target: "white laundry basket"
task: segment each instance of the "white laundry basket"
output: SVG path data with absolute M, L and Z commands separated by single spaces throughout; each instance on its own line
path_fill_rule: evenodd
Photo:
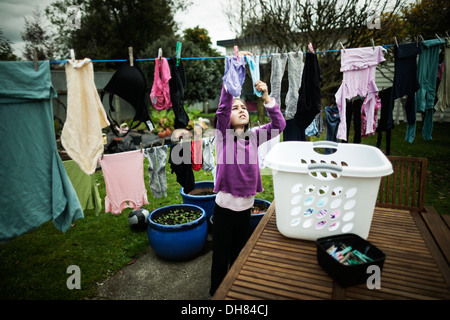
M 391 163 L 383 153 L 377 148 L 362 144 L 338 143 L 327 141 L 308 142 L 288 141 L 277 144 L 271 149 L 265 159 L 265 165 L 272 169 L 277 226 L 280 233 L 287 237 L 312 240 L 322 237 L 346 233 L 354 233 L 366 240 L 368 236 L 381 178 L 393 172 Z M 319 153 L 319 148 L 332 150 L 336 152 L 329 154 Z

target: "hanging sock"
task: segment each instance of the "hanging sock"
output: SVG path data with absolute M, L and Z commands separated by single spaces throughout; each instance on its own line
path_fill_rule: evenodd
M 286 111 L 285 112 L 285 120 L 293 119 L 297 111 L 298 105 L 299 91 L 301 84 L 304 65 L 303 60 L 303 54 L 295 52 L 287 52 L 288 62 L 288 79 L 289 85 L 285 100 Z
M 69 60 L 66 64 L 65 69 L 67 81 L 67 115 L 61 136 L 61 142 L 68 155 L 77 163 L 82 171 L 89 175 L 93 174 L 97 166 L 97 162 L 104 149 L 102 134 L 102 129 L 110 125 L 105 111 L 97 91 L 94 81 L 94 73 L 93 66 L 90 59 L 83 59 L 85 60 L 75 61 Z
M 139 150 L 131 151 L 113 154 L 106 154 L 99 158 L 99 162 L 102 168 L 106 188 L 105 207 L 105 212 L 110 212 L 113 214 L 120 214 L 122 210 L 128 207 L 132 207 L 136 210 L 140 209 L 144 204 L 148 204 L 147 193 L 143 176 L 143 153 Z
M 191 153 L 192 167 L 194 171 L 199 171 L 202 167 L 202 141 L 203 140 L 200 139 L 196 140 L 192 140 L 191 143 Z
M 277 103 L 281 106 L 281 84 L 282 80 L 285 70 L 287 59 L 287 55 L 283 53 L 282 54 L 274 53 L 271 59 L 271 76 L 270 80 L 271 88 L 271 97 L 274 98 Z
M 165 145 L 152 148 L 148 148 L 144 150 L 144 154 L 147 158 L 149 162 L 148 170 L 149 176 L 149 187 L 153 194 L 154 198 L 158 198 L 167 197 L 167 191 L 166 168 L 166 163 L 168 150 L 168 146 Z
M 212 171 L 215 167 L 214 151 L 215 147 L 215 142 L 214 144 L 215 137 L 213 136 L 213 137 L 202 138 L 202 153 L 203 159 L 202 170 L 207 171 Z
M 260 75 L 259 64 L 260 57 L 258 55 L 254 57 L 252 56 L 245 56 L 246 61 L 249 66 L 250 73 L 252 78 L 253 87 L 253 91 L 256 96 L 261 97 L 262 97 L 262 92 L 256 90 L 255 85 L 260 79 Z

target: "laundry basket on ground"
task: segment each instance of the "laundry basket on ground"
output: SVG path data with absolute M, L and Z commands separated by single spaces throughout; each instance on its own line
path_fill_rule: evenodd
M 265 158 L 265 165 L 272 169 L 277 227 L 281 234 L 287 237 L 312 240 L 322 237 L 353 232 L 362 238 L 367 239 L 371 223 L 381 177 L 393 173 L 392 165 L 385 155 L 377 148 L 363 144 L 337 143 L 329 141 L 303 142 L 293 141 L 288 141 L 277 144 L 273 147 Z M 330 153 L 321 153 L 327 149 Z

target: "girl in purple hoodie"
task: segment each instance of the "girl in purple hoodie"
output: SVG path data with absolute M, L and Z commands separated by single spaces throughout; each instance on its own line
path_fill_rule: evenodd
M 255 130 L 249 130 L 249 114 L 245 102 L 239 98 L 235 98 L 227 91 L 226 84 L 223 85 L 218 109 L 216 113 L 216 148 L 217 158 L 216 175 L 214 191 L 217 195 L 213 216 L 213 252 L 211 272 L 211 281 L 210 294 L 213 295 L 248 239 L 249 233 L 251 209 L 254 203 L 254 196 L 258 193 L 263 191 L 258 159 L 258 146 L 276 136 L 284 130 L 286 124 L 277 103 L 268 93 L 267 84 L 258 80 L 255 84 L 255 89 L 261 92 L 265 107 L 269 115 L 271 122 Z M 248 52 L 240 52 L 239 55 L 252 55 Z

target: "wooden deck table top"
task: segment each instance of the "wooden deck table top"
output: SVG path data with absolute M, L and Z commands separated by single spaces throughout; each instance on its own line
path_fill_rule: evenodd
M 248 300 L 263 299 L 274 300 L 305 299 L 309 300 L 352 299 L 362 300 L 367 299 L 418 299 L 423 300 L 450 299 L 450 268 L 447 264 L 439 263 L 439 257 L 434 256 L 415 221 L 414 213 L 406 210 L 376 207 L 373 217 L 368 240 L 387 255 L 381 274 L 381 289 L 369 289 L 366 284 L 342 288 L 318 265 L 315 241 L 287 238 L 277 230 L 274 201 L 260 222 L 213 297 L 212 300 Z

